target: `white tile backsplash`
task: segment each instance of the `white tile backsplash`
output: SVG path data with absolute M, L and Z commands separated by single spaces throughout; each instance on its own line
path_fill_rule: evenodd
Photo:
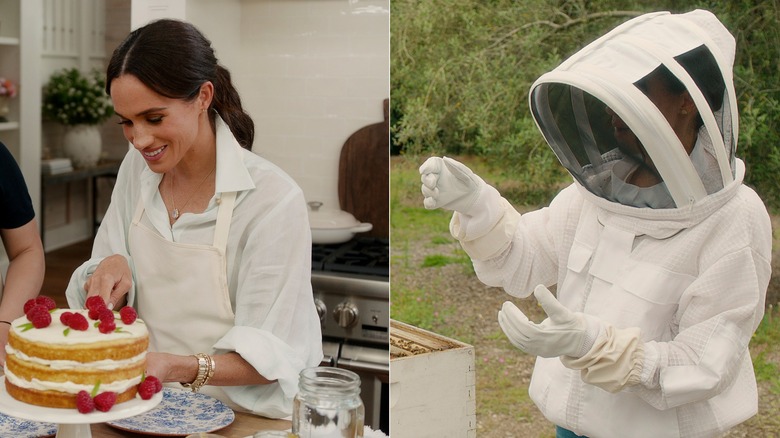
M 304 190 L 308 200 L 318 200 L 338 208 L 338 163 L 342 145 L 351 134 L 366 125 L 383 121 L 382 101 L 389 97 L 389 0 L 242 0 L 241 4 L 240 41 L 235 65 L 228 65 L 246 108 L 256 122 L 255 152 L 280 166 L 293 177 Z M 215 46 L 219 57 L 220 48 Z

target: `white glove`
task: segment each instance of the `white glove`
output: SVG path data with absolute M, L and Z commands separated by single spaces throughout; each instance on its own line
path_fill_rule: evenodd
M 597 323 L 589 321 L 584 314 L 571 312 L 558 301 L 546 287 L 539 285 L 534 289 L 534 295 L 548 316 L 545 320 L 538 324 L 532 322 L 512 303 L 508 301 L 504 303 L 498 314 L 499 324 L 510 342 L 516 347 L 529 354 L 548 358 L 562 356 L 581 357 L 590 350 L 599 331 L 599 327 Z
M 481 189 L 486 183 L 463 164 L 450 158 L 430 157 L 419 168 L 422 184 L 422 192 L 424 196 L 424 205 L 426 209 L 442 208 L 459 212 L 468 215 L 473 215 L 471 210 L 479 196 Z

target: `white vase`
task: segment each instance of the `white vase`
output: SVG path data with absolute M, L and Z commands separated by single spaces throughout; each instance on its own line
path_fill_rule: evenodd
M 102 142 L 100 130 L 98 125 L 92 125 L 80 124 L 82 125 L 67 126 L 63 140 L 63 152 L 71 161 L 75 168 L 93 167 L 97 164 L 100 158 L 102 150 Z

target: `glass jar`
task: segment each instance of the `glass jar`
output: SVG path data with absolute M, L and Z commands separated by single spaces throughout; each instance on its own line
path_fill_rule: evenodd
M 299 381 L 299 391 L 294 400 L 292 420 L 292 432 L 300 438 L 357 438 L 363 436 L 364 424 L 364 406 L 360 396 L 360 378 L 356 373 L 343 369 L 331 367 L 314 367 L 301 370 Z

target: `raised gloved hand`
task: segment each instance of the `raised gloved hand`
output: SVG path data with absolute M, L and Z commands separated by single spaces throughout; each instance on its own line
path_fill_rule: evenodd
M 531 321 L 512 303 L 508 301 L 504 303 L 498 314 L 499 324 L 507 337 L 513 345 L 529 354 L 549 358 L 549 357 L 568 356 L 578 358 L 582 356 L 590 350 L 599 331 L 599 327 L 597 323 L 588 319 L 585 314 L 572 312 L 561 304 L 545 286 L 539 284 L 534 291 L 534 295 L 548 316 L 545 320 L 538 324 Z
M 481 189 L 486 183 L 463 164 L 450 158 L 430 157 L 419 168 L 422 184 L 422 192 L 424 196 L 424 205 L 426 209 L 442 208 L 459 212 L 468 215 L 472 215 L 472 210 L 479 196 Z

